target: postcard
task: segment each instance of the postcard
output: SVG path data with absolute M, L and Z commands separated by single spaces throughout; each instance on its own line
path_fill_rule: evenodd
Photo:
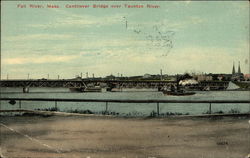
M 56 1 L 48 0 L 44 1 L 26 0 L 3 0 L 1 4 L 1 60 L 0 93 L 0 157 L 9 158 L 145 158 L 250 158 L 250 70 L 249 39 L 249 1 L 164 1 L 159 0 L 133 1 L 94 1 L 84 0 L 72 1 L 60 0 Z

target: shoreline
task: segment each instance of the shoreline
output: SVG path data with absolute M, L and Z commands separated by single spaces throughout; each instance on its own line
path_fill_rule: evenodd
M 1 154 L 8 157 L 61 158 L 73 157 L 80 158 L 84 157 L 95 158 L 115 158 L 119 157 L 134 158 L 147 158 L 151 157 L 158 158 L 168 157 L 175 158 L 208 158 L 213 157 L 217 158 L 224 157 L 244 157 L 249 154 L 250 142 L 250 126 L 249 121 L 250 117 L 230 117 L 210 118 L 188 117 L 182 118 L 178 117 L 160 118 L 121 118 L 117 117 L 69 116 L 53 116 L 49 117 L 31 116 L 17 116 L 15 117 L 1 117 Z
M 250 119 L 250 113 L 221 113 L 203 114 L 198 114 L 194 115 L 188 114 L 189 115 L 183 114 L 179 115 L 177 114 L 173 115 L 169 115 L 151 116 L 125 116 L 121 115 L 103 114 L 92 114 L 74 113 L 68 112 L 52 111 L 32 110 L 27 110 L 19 109 L 17 110 L 0 110 L 0 117 L 15 117 L 38 116 L 44 116 L 48 117 L 53 116 L 73 116 L 92 117 L 100 117 L 119 118 L 157 118 L 155 119 L 160 118 L 204 118 L 223 117 L 249 117 Z M 14 115 L 1 115 L 1 113 L 18 113 Z

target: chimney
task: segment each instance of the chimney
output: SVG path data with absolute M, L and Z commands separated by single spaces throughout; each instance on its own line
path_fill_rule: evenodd
M 160 69 L 160 75 L 162 81 L 162 69 Z

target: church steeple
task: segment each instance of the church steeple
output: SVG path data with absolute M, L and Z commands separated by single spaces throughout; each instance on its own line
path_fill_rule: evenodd
M 233 64 L 232 74 L 235 74 L 235 70 L 234 61 Z
M 239 60 L 238 71 L 239 75 L 241 73 L 240 62 Z

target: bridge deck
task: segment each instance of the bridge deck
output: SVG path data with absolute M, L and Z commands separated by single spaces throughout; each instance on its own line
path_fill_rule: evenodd
M 177 82 L 176 81 L 156 80 L 85 80 L 87 79 L 79 80 L 67 80 L 61 79 L 63 80 L 0 80 L 0 87 L 58 87 L 75 88 L 79 88 L 91 86 L 98 86 L 102 85 L 102 87 L 113 87 L 111 88 L 117 87 L 134 88 L 132 87 L 147 88 L 159 88 L 173 84 L 177 84 Z M 228 81 L 203 81 L 199 83 L 197 87 L 203 87 L 207 86 L 214 87 L 222 87 L 224 88 L 228 86 Z

